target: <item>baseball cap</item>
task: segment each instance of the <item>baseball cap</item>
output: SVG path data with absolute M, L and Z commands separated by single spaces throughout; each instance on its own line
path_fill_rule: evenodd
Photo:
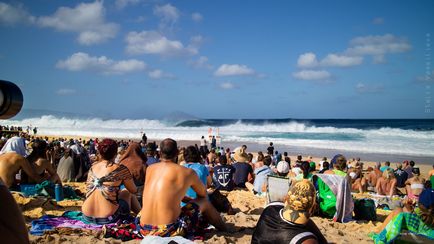
M 289 164 L 285 161 L 281 161 L 277 164 L 277 168 L 276 166 L 278 172 L 281 173 L 283 173 L 284 174 L 289 172 Z

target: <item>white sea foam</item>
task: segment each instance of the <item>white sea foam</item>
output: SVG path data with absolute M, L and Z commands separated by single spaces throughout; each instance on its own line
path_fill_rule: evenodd
M 271 141 L 277 144 L 291 146 L 343 150 L 368 153 L 380 153 L 434 157 L 434 131 L 420 131 L 391 128 L 367 129 L 324 127 L 311 126 L 300 122 L 292 122 L 275 124 L 271 123 L 261 125 L 238 122 L 220 127 L 219 131 L 224 143 L 226 141 L 267 144 Z M 193 127 L 177 127 L 172 124 L 163 121 L 143 119 L 137 120 L 104 120 L 96 118 L 90 119 L 82 119 L 60 118 L 50 115 L 29 119 L 0 121 L 0 124 L 23 126 L 31 125 L 38 127 L 39 134 L 50 135 L 66 135 L 73 136 L 77 135 L 95 137 L 106 137 L 139 139 L 144 131 L 150 139 L 163 139 L 169 137 L 179 140 L 197 140 L 203 135 L 207 135 L 209 126 Z M 316 135 L 320 133 L 324 135 L 319 139 L 313 139 L 309 135 Z M 297 135 L 286 138 L 280 134 L 285 135 L 285 133 L 297 133 Z M 339 139 L 345 135 L 345 140 Z M 302 135 L 301 139 L 296 137 Z

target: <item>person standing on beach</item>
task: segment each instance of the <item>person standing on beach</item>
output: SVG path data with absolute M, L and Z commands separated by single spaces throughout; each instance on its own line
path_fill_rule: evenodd
M 274 154 L 274 149 L 273 142 L 270 142 L 269 147 L 268 146 L 267 151 L 268 155 L 273 156 Z
M 184 167 L 177 164 L 178 147 L 175 140 L 168 138 L 160 143 L 161 162 L 151 165 L 147 170 L 144 190 L 143 195 L 143 206 L 140 213 L 140 225 L 137 227 L 142 235 L 155 235 L 165 237 L 180 235 L 183 236 L 194 236 L 197 231 L 200 214 L 207 219 L 208 222 L 220 230 L 225 231 L 226 227 L 218 212 L 212 205 L 207 198 L 206 188 L 193 169 Z M 184 197 L 187 191 L 190 186 L 196 193 L 196 199 L 192 200 Z M 180 207 L 181 202 L 187 203 L 184 207 Z
M 200 140 L 200 151 L 201 155 L 202 155 L 206 154 L 207 148 L 207 142 L 204 136 L 202 136 Z

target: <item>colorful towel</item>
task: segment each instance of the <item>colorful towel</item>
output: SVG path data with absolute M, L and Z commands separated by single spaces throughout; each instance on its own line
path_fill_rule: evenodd
M 30 233 L 33 235 L 43 235 L 44 231 L 53 230 L 56 228 L 66 227 L 71 228 L 77 228 L 95 230 L 99 230 L 104 226 L 92 224 L 84 220 L 82 212 L 76 211 L 67 211 L 60 217 L 50 215 L 46 215 L 38 219 L 31 222 L 31 226 Z M 106 225 L 106 227 L 112 227 L 116 226 L 116 223 Z
M 434 240 L 434 229 L 431 228 L 424 223 L 417 214 L 411 213 L 401 213 L 394 217 L 380 234 L 372 233 L 371 232 L 370 237 L 374 240 L 375 244 L 383 244 L 390 243 L 396 239 L 401 234 L 402 230 L 408 230 L 413 233 Z

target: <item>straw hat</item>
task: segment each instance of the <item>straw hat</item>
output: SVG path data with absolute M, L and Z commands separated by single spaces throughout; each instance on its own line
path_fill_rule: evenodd
M 248 162 L 248 156 L 246 152 L 245 154 L 245 152 L 240 149 L 242 148 L 238 149 L 234 152 L 234 158 L 236 162 Z
M 308 179 L 304 179 L 297 182 L 292 186 L 288 192 L 288 194 L 283 211 L 283 218 L 291 222 L 298 224 L 306 224 L 308 221 L 315 202 L 316 193 L 315 188 L 312 183 Z

